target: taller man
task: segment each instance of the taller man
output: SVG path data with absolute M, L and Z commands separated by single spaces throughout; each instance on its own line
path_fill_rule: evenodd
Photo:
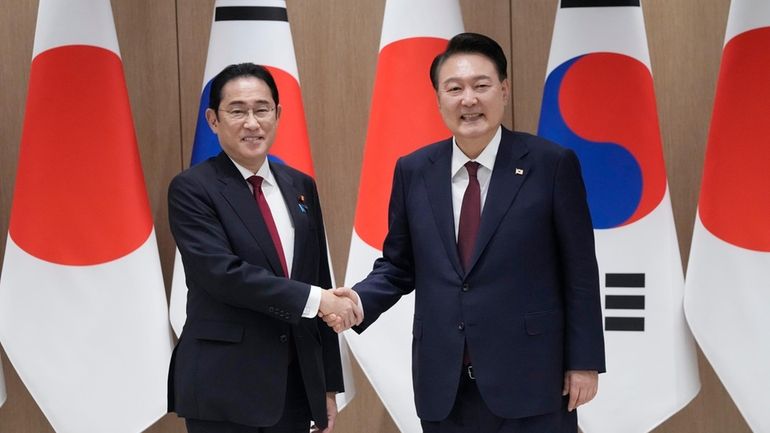
M 169 409 L 186 418 L 189 433 L 307 433 L 311 420 L 330 433 L 336 413 L 335 392 L 344 390 L 337 335 L 317 319 L 317 313 L 337 313 L 353 322 L 353 303 L 321 289 L 331 287 L 323 220 L 316 187 L 311 178 L 284 165 L 269 163 L 266 158 L 275 136 L 281 112 L 277 87 L 271 74 L 263 67 L 248 63 L 228 66 L 213 79 L 206 116 L 210 127 L 217 135 L 224 152 L 177 175 L 171 183 L 168 194 L 170 226 L 183 260 L 188 287 L 187 320 L 172 359 L 169 375 Z
M 598 273 L 594 247 L 593 231 L 578 160 L 574 152 L 532 135 L 509 131 L 501 126 L 510 91 L 505 54 L 494 40 L 479 34 L 466 33 L 455 36 L 431 66 L 430 77 L 437 94 L 439 110 L 454 137 L 427 146 L 400 159 L 396 165 L 389 208 L 389 230 L 383 245 L 383 254 L 368 277 L 353 287 L 360 297 L 366 318 L 357 330 L 361 332 L 405 294 L 414 290 L 416 297 L 413 331 L 413 378 L 417 411 L 425 432 L 552 433 L 577 432 L 576 407 L 592 399 L 597 391 L 598 373 L 605 370 Z

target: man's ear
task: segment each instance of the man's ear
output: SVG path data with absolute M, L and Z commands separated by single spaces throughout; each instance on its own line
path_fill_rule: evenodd
M 501 87 L 504 100 L 504 104 L 507 105 L 510 99 L 510 82 L 508 78 L 505 78 L 501 83 Z
M 213 109 L 209 108 L 208 108 L 205 113 L 206 118 L 209 126 L 214 134 L 217 134 L 219 120 L 217 114 Z

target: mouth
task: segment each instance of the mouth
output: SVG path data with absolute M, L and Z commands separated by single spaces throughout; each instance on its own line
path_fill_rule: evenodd
M 242 141 L 246 143 L 257 143 L 264 140 L 264 136 L 253 136 L 249 135 L 251 136 L 246 136 L 241 138 L 241 142 Z
M 461 120 L 465 122 L 473 122 L 481 119 L 484 115 L 481 113 L 465 113 L 467 114 L 462 114 L 460 117 Z

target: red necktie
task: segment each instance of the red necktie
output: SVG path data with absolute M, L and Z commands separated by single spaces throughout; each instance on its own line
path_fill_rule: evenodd
M 463 198 L 459 220 L 459 224 L 457 242 L 458 251 L 463 268 L 467 271 L 469 266 L 478 232 L 480 221 L 481 208 L 480 195 L 480 187 L 477 176 L 477 171 L 480 165 L 478 162 L 468 161 L 465 166 L 469 176 L 469 182 Z
M 281 266 L 283 271 L 283 275 L 287 277 L 289 276 L 284 252 L 278 232 L 268 204 L 261 189 L 263 178 L 259 176 L 251 176 L 246 180 L 253 186 L 253 193 L 258 205 L 279 258 Z

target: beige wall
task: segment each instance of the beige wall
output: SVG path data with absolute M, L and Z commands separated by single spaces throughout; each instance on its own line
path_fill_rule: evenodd
M 329 232 L 330 247 L 338 281 L 342 281 L 347 257 L 383 10 L 385 0 L 287 0 L 318 181 Z M 113 0 L 113 7 L 147 185 L 154 215 L 166 285 L 170 284 L 174 245 L 168 229 L 165 198 L 167 182 L 189 161 L 195 117 L 204 67 L 213 0 Z M 686 263 L 696 206 L 705 143 L 729 0 L 646 0 L 645 11 L 670 188 L 683 258 Z M 515 100 L 509 109 L 505 125 L 533 133 L 536 129 L 549 45 L 557 0 L 461 0 L 467 30 L 486 33 L 497 39 L 508 53 Z M 0 235 L 4 239 L 7 232 L 37 8 L 37 0 L 0 0 L 0 102 L 0 195 Z M 750 431 L 704 358 L 700 356 L 702 391 L 689 406 L 655 430 L 659 433 L 737 433 Z M 9 399 L 0 410 L 0 432 L 16 433 L 49 432 L 53 431 L 0 350 L 6 375 Z M 339 416 L 337 433 L 396 432 L 395 426 L 361 372 L 356 368 L 358 395 L 350 407 Z M 155 433 L 185 431 L 181 422 L 170 414 L 147 431 Z

